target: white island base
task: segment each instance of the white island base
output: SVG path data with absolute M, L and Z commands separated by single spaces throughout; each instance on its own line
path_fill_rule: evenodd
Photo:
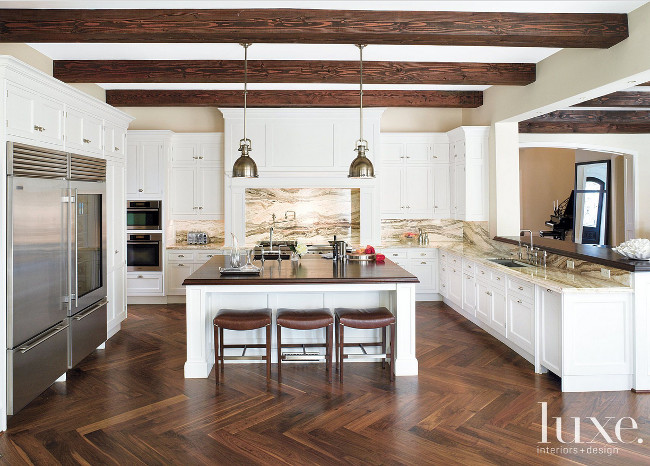
M 386 306 L 396 317 L 396 347 L 395 376 L 414 376 L 418 374 L 418 363 L 415 353 L 415 283 L 372 283 L 361 284 L 231 285 L 186 285 L 187 360 L 184 366 L 184 378 L 207 378 L 213 367 L 215 358 L 213 328 L 212 321 L 217 311 L 222 308 L 238 309 L 271 308 L 275 313 L 278 308 L 328 308 L 333 310 L 338 307 L 369 307 Z M 324 342 L 324 329 L 306 331 L 283 329 L 282 336 L 283 343 L 299 344 Z M 255 344 L 264 342 L 265 329 L 248 331 L 225 331 L 224 339 L 226 344 Z M 378 342 L 379 330 L 359 330 L 346 328 L 346 342 Z M 277 362 L 275 324 L 273 320 L 272 349 L 272 362 Z

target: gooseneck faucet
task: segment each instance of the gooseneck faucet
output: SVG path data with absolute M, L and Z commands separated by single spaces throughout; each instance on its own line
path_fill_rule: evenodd
M 520 237 L 524 235 L 527 231 L 530 235 L 530 249 L 532 252 L 533 248 L 533 234 L 531 230 L 521 230 L 520 233 Z
M 273 235 L 274 227 L 276 216 L 275 214 L 272 214 L 272 226 L 270 227 L 269 234 L 269 244 L 271 252 L 272 252 L 273 248 Z

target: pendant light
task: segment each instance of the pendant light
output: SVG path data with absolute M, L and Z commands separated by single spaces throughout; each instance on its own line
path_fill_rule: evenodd
M 248 47 L 252 44 L 245 43 L 240 44 L 244 49 L 244 102 L 243 125 L 243 137 L 240 141 L 240 145 L 238 150 L 241 154 L 234 164 L 233 169 L 232 176 L 235 177 L 258 178 L 258 172 L 256 164 L 249 154 L 252 149 L 251 140 L 246 137 L 246 120 L 247 98 L 247 53 Z
M 366 157 L 366 153 L 368 150 L 368 142 L 363 137 L 363 48 L 367 46 L 364 44 L 358 44 L 357 46 L 360 52 L 360 137 L 356 144 L 356 148 L 357 156 L 352 162 L 349 169 L 349 178 L 375 178 L 374 169 L 371 161 Z

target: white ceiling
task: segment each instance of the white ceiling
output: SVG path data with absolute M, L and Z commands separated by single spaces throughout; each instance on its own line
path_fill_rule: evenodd
M 483 0 L 465 1 L 461 0 L 447 1 L 411 0 L 348 0 L 303 0 L 299 1 L 281 0 L 187 0 L 183 1 L 161 0 L 108 0 L 104 1 L 90 0 L 71 1 L 63 0 L 26 0 L 14 1 L 0 0 L 0 8 L 70 8 L 93 9 L 152 9 L 175 8 L 201 9 L 284 8 L 362 10 L 442 11 L 470 11 L 562 13 L 627 13 L 646 3 L 649 0 L 557 0 L 553 1 L 541 0 L 503 0 L 499 1 Z
M 151 1 L 147 0 L 125 1 L 119 0 L 97 1 L 46 1 L 30 0 L 12 1 L 0 0 L 0 8 L 74 8 L 95 9 L 118 8 L 126 9 L 139 8 L 291 8 L 444 11 L 486 11 L 558 13 L 580 12 L 585 13 L 627 13 L 646 3 L 650 0 L 588 1 L 544 1 L 540 0 L 478 1 L 386 1 L 380 0 L 332 1 L 312 0 L 293 1 L 281 0 L 234 1 L 223 0 Z M 180 43 L 147 44 L 99 43 L 42 43 L 29 45 L 54 60 L 116 60 L 120 59 L 161 60 L 186 59 L 243 60 L 243 49 L 237 44 L 211 43 L 184 44 Z M 364 51 L 364 60 L 377 61 L 473 62 L 516 63 L 538 63 L 561 49 L 554 48 L 528 47 L 428 46 L 402 45 L 369 45 Z M 248 54 L 250 60 L 345 60 L 356 62 L 359 58 L 358 50 L 353 44 L 252 44 Z M 107 89 L 241 89 L 242 84 L 131 84 L 97 83 Z M 270 84 L 251 84 L 251 89 L 356 89 L 357 85 L 311 84 Z M 490 86 L 398 85 L 367 85 L 367 89 L 410 89 L 483 90 Z

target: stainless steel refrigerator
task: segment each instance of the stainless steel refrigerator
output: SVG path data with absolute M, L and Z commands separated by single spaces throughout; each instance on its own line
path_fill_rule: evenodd
M 8 219 L 7 244 L 8 248 L 7 265 L 7 374 L 8 414 L 14 414 L 37 396 L 70 368 L 75 366 L 106 339 L 106 288 L 105 161 L 9 142 L 7 148 L 7 213 Z

